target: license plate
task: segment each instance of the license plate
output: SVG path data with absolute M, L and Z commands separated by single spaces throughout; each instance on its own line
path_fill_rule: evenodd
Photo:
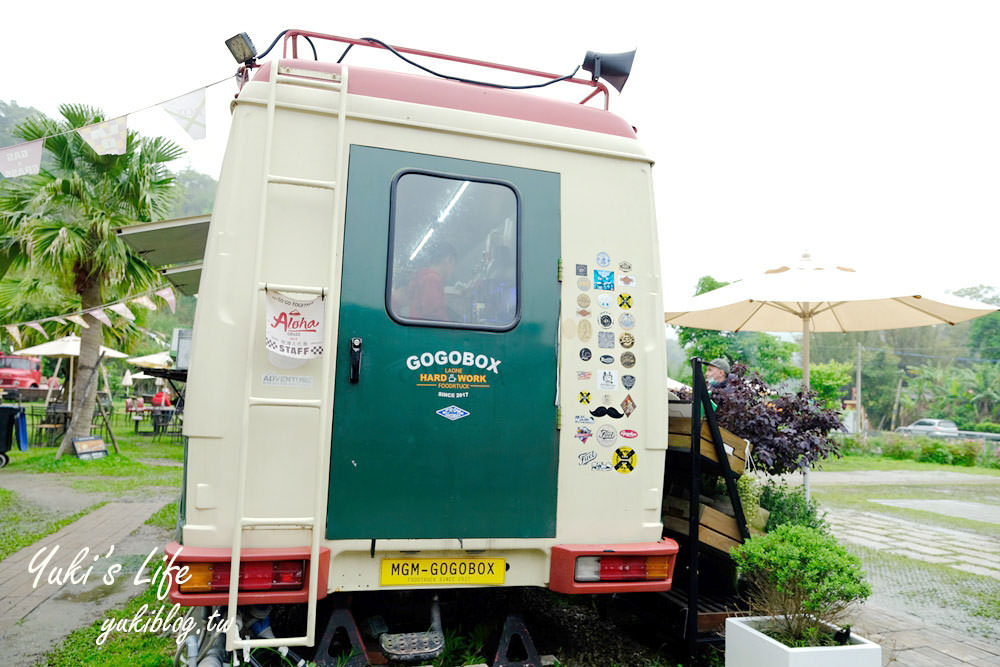
M 505 558 L 405 558 L 403 559 L 383 559 L 381 563 L 380 582 L 382 586 L 415 585 L 483 584 L 488 585 L 502 585 L 505 580 Z

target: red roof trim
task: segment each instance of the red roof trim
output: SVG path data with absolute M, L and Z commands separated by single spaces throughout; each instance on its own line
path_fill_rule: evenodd
M 544 98 L 522 92 L 463 83 L 432 77 L 351 66 L 347 91 L 352 94 L 474 112 L 585 130 L 636 139 L 634 129 L 623 119 L 603 109 Z M 305 60 L 279 60 L 280 64 L 304 70 L 339 73 L 342 66 L 337 64 Z M 254 81 L 268 81 L 272 62 L 262 64 L 254 77 Z

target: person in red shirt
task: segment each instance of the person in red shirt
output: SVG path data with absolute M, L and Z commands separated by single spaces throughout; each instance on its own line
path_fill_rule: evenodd
M 450 244 L 441 244 L 433 249 L 430 259 L 430 264 L 416 271 L 409 284 L 407 291 L 408 313 L 410 318 L 437 321 L 449 321 L 444 289 L 446 283 L 454 270 L 456 262 L 456 252 Z
M 152 405 L 155 407 L 171 407 L 171 402 L 170 394 L 169 390 L 160 389 L 152 398 Z

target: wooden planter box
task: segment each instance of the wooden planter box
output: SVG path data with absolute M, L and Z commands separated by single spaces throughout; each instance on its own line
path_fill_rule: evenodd
M 742 474 L 746 467 L 746 461 L 750 448 L 749 442 L 720 427 L 720 431 L 731 469 L 738 475 Z M 690 451 L 691 418 L 669 418 L 668 427 L 668 447 L 672 449 Z M 701 429 L 701 443 L 700 450 L 702 455 L 711 461 L 718 462 L 716 453 L 709 426 L 703 419 Z

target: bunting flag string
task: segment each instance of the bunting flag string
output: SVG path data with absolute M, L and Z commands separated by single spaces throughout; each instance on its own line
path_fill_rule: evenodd
M 157 107 L 161 108 L 169 115 L 195 140 L 205 138 L 207 132 L 206 121 L 206 93 L 207 89 L 231 80 L 230 75 L 219 80 L 183 94 L 101 122 L 50 135 L 31 141 L 0 148 L 0 173 L 5 178 L 15 178 L 39 173 L 44 141 L 46 139 L 76 132 L 100 155 L 124 153 L 127 140 L 127 117 Z
M 2 325 L 18 347 L 22 346 L 21 332 L 20 327 L 27 327 L 38 332 L 48 340 L 49 336 L 42 324 L 49 322 L 54 322 L 65 325 L 68 321 L 83 328 L 90 328 L 90 323 L 83 317 L 87 315 L 109 327 L 114 327 L 113 321 L 104 310 L 109 310 L 127 321 L 132 322 L 136 320 L 135 314 L 127 307 L 126 302 L 138 304 L 150 310 L 157 310 L 157 305 L 149 296 L 154 295 L 164 300 L 174 313 L 176 308 L 176 296 L 171 286 L 155 288 L 143 294 L 131 296 L 94 308 L 69 314 L 48 317 L 26 322 Z

